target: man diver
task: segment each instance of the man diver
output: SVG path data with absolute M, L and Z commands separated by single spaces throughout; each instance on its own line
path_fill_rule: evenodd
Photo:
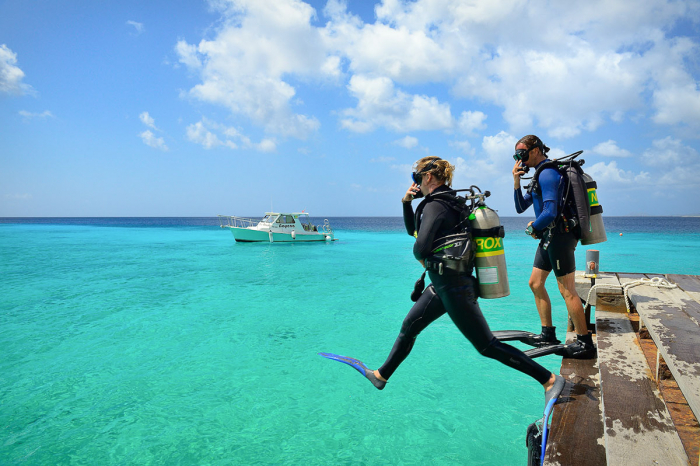
M 577 335 L 576 341 L 565 347 L 564 354 L 568 357 L 579 359 L 591 359 L 596 357 L 596 348 L 588 331 L 583 307 L 575 287 L 575 250 L 578 240 L 573 231 L 565 225 L 566 219 L 562 218 L 563 201 L 565 186 L 562 175 L 554 168 L 545 168 L 539 173 L 538 189 L 528 189 L 524 195 L 521 189 L 521 177 L 531 168 L 536 169 L 549 160 L 546 155 L 549 150 L 536 135 L 528 135 L 519 140 L 516 145 L 514 158 L 516 162 L 512 171 L 514 182 L 514 198 L 516 210 L 519 215 L 533 205 L 536 219 L 528 224 L 526 233 L 536 239 L 540 240 L 536 253 L 529 285 L 533 293 L 543 332 L 535 338 L 537 346 L 555 345 L 561 343 L 557 339 L 551 316 L 551 302 L 545 287 L 546 278 L 553 269 L 559 290 L 566 304 L 567 310 Z

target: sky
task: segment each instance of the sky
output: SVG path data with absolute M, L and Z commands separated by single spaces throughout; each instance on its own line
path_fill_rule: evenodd
M 261 216 L 266 211 L 306 211 L 315 216 L 401 216 L 400 199 L 409 187 L 412 163 L 428 155 L 443 157 L 455 165 L 454 188 L 476 185 L 492 193 L 488 203 L 503 216 L 514 216 L 512 167 L 515 142 L 526 134 L 537 134 L 550 149 L 550 158 L 583 150 L 584 170 L 596 180 L 604 215 L 700 215 L 700 1 L 673 0 L 560 2 L 512 0 L 314 0 L 65 1 L 5 0 L 0 1 L 0 217 L 147 216 Z

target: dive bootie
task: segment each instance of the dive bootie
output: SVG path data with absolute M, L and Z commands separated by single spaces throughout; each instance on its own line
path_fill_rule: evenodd
M 554 383 L 550 389 L 545 392 L 545 413 L 543 414 L 548 414 L 548 407 L 551 412 L 551 407 L 555 404 L 566 385 L 566 380 L 562 376 L 556 375 Z
M 552 327 L 542 326 L 542 333 L 539 335 L 533 338 L 533 346 L 541 347 L 560 344 L 561 342 L 556 337 L 556 327 Z
M 576 341 L 566 346 L 566 357 L 574 359 L 592 359 L 597 358 L 597 348 L 593 343 L 591 333 L 586 335 L 577 335 Z

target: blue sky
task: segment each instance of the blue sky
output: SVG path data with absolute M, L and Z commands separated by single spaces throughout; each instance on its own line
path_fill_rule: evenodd
M 511 169 L 514 144 L 524 134 L 538 134 L 557 156 L 584 149 L 585 169 L 598 181 L 600 201 L 607 215 L 700 215 L 700 1 L 653 0 L 640 3 L 614 0 L 582 2 L 416 0 L 355 1 L 241 0 L 182 1 L 64 1 L 6 0 L 0 4 L 0 216 L 213 216 L 218 214 L 258 216 L 272 207 L 278 211 L 309 211 L 314 216 L 400 216 L 400 199 L 409 185 L 411 164 L 427 154 L 446 158 L 456 165 L 455 188 L 475 184 L 493 193 L 490 205 L 505 216 L 514 216 Z

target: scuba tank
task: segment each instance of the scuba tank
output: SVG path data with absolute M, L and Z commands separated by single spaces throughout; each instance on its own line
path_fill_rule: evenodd
M 603 210 L 598 201 L 596 188 L 597 184 L 581 167 L 586 161 L 582 159 L 575 160 L 584 151 L 578 151 L 564 157 L 548 161 L 538 167 L 532 178 L 532 182 L 527 188 L 531 193 L 533 189 L 540 192 L 538 179 L 541 171 L 546 168 L 556 168 L 564 179 L 566 184 L 565 195 L 563 202 L 561 216 L 565 216 L 566 225 L 568 230 L 569 221 L 575 221 L 575 233 L 582 245 L 596 244 L 607 240 L 602 217 Z
M 431 271 L 436 264 L 441 275 L 444 269 L 471 274 L 472 266 L 476 268 L 479 287 L 479 296 L 488 299 L 504 297 L 510 294 L 502 239 L 506 234 L 495 211 L 485 206 L 484 199 L 490 195 L 489 191 L 482 192 L 477 186 L 471 186 L 470 188 L 437 193 L 428 196 L 440 202 L 444 202 L 451 208 L 460 213 L 460 221 L 456 233 L 435 240 L 438 246 L 432 251 L 433 257 L 425 260 Z M 421 278 L 416 284 L 412 298 L 417 298 L 424 285 Z M 423 203 L 416 210 L 416 226 L 419 228 Z M 467 191 L 470 195 L 460 196 L 456 193 Z
M 483 195 L 479 189 L 479 194 L 475 196 L 478 200 L 475 204 L 469 217 L 472 235 L 476 245 L 475 266 L 479 287 L 479 294 L 481 298 L 490 299 L 505 297 L 510 294 L 503 243 L 505 231 L 496 212 L 485 205 L 484 198 L 491 194 L 487 190 Z M 475 188 L 480 189 L 472 185 L 470 189 Z
M 583 177 L 585 181 L 588 197 L 588 203 L 590 207 L 590 215 L 589 220 L 590 226 L 588 231 L 581 231 L 581 245 L 587 245 L 599 243 L 607 241 L 606 233 L 602 217 L 603 208 L 599 203 L 597 193 L 597 184 L 589 175 L 584 173 Z

